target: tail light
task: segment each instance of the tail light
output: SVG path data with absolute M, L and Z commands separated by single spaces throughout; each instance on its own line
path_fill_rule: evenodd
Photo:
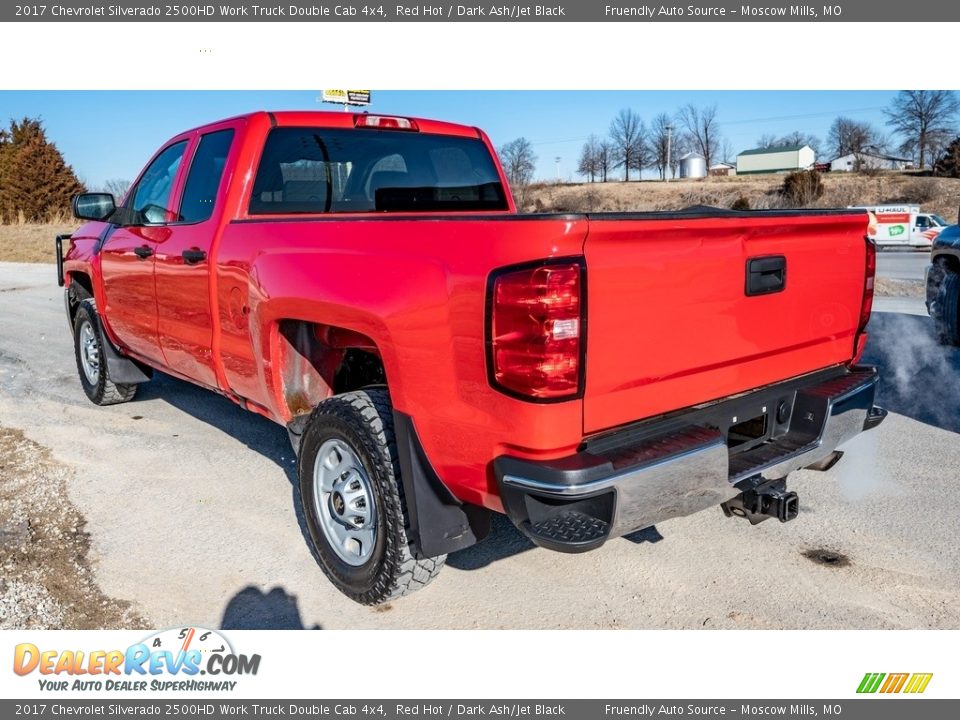
M 865 330 L 870 319 L 873 305 L 876 267 L 876 243 L 868 236 L 865 241 L 866 250 L 864 287 L 857 332 L 855 339 L 853 364 L 858 363 L 862 357 L 868 337 Z
M 407 118 L 400 117 L 371 115 L 365 114 L 355 116 L 355 128 L 362 128 L 391 129 L 397 130 L 419 131 L 419 127 L 415 121 Z
M 526 268 L 503 271 L 492 277 L 488 300 L 488 368 L 491 384 L 509 394 L 542 401 L 570 399 L 581 394 L 583 373 L 584 285 L 583 269 L 579 260 L 565 260 Z

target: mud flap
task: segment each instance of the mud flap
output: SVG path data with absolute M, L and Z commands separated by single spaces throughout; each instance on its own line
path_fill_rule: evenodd
M 417 558 L 428 558 L 446 554 L 469 547 L 486 537 L 490 529 L 490 511 L 481 507 L 462 503 L 448 489 L 432 468 L 420 443 L 411 416 L 394 411 L 394 426 L 409 524 L 407 531 L 413 552 Z

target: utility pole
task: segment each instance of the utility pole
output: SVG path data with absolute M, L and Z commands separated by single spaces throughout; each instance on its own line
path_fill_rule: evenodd
M 669 182 L 670 178 L 671 168 L 672 135 L 673 127 L 671 123 L 666 126 L 667 134 L 666 163 L 664 171 L 664 176 L 665 182 Z
M 560 163 L 561 159 L 560 155 L 555 157 L 557 182 L 560 183 L 561 179 L 560 170 Z

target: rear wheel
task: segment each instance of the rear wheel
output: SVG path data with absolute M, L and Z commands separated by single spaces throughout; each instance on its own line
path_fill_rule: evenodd
M 93 299 L 86 299 L 79 304 L 74 320 L 74 337 L 75 353 L 80 381 L 86 395 L 94 403 L 102 406 L 122 403 L 130 400 L 136 395 L 137 385 L 116 383 L 110 379 L 104 351 L 105 340 Z
M 936 303 L 936 310 L 934 320 L 939 341 L 945 344 L 960 346 L 960 276 L 950 270 L 946 270 L 940 283 Z
M 387 391 L 380 388 L 335 395 L 319 404 L 308 421 L 301 440 L 298 464 L 301 506 L 317 560 L 325 574 L 340 591 L 357 602 L 370 605 L 383 603 L 408 594 L 427 585 L 440 572 L 446 556 L 418 560 L 411 552 L 407 532 L 408 523 L 393 428 L 392 409 Z

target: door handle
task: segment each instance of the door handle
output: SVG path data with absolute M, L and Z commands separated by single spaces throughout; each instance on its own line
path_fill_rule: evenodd
M 206 252 L 197 248 L 184 250 L 181 254 L 185 262 L 191 265 L 199 263 L 206 260 L 207 256 Z
M 135 248 L 133 251 L 136 255 L 136 256 L 142 260 L 144 260 L 152 256 L 154 252 L 152 248 L 146 245 Z
M 780 292 L 785 289 L 787 264 L 785 256 L 768 256 L 749 259 L 747 263 L 746 282 L 745 294 L 748 296 L 761 295 Z

